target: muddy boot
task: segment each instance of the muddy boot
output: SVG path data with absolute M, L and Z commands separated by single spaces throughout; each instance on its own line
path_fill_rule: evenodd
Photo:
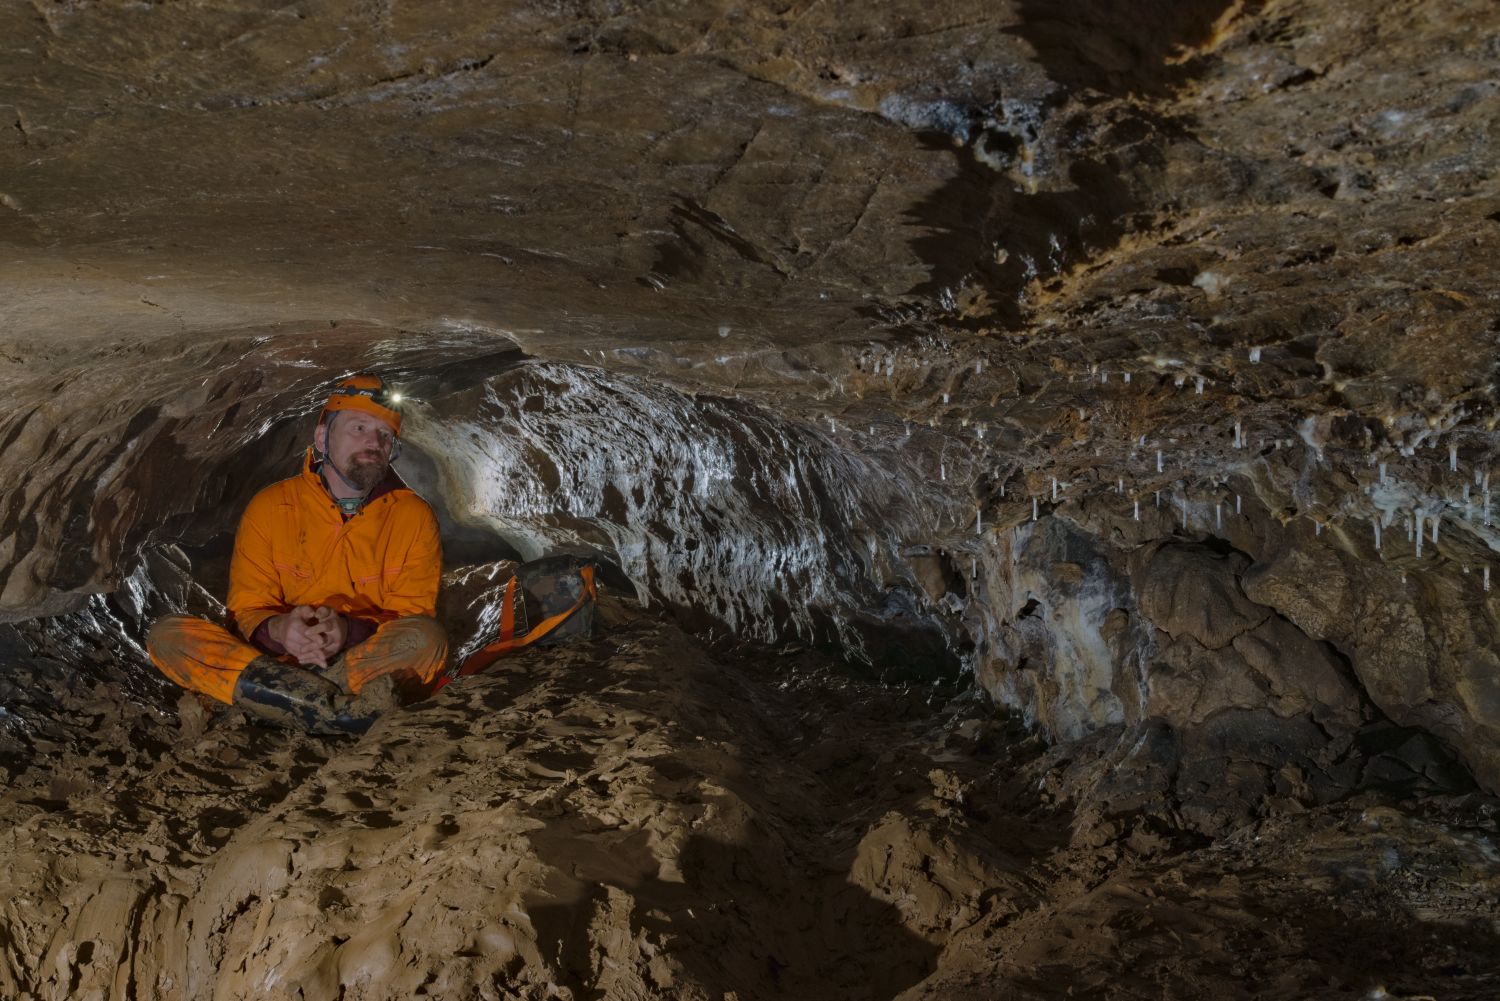
M 350 698 L 340 693 L 338 686 L 307 668 L 286 664 L 268 657 L 258 657 L 247 666 L 238 678 L 233 694 L 233 704 L 258 720 L 272 725 L 319 735 L 344 734 L 362 734 L 368 730 L 379 714 L 353 709 Z

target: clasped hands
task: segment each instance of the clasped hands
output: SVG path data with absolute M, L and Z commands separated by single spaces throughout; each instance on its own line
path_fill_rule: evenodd
M 268 625 L 271 638 L 279 643 L 302 665 L 314 665 L 326 669 L 329 659 L 337 654 L 342 647 L 347 633 L 347 624 L 343 617 L 328 606 L 299 605 L 290 612 L 275 616 Z

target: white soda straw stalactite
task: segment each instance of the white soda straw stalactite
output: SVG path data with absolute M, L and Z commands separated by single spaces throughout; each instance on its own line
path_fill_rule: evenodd
M 1179 498 L 1179 506 L 1181 523 L 1183 528 L 1186 529 L 1188 522 L 1186 498 Z
M 1235 511 L 1237 515 L 1241 513 L 1242 509 L 1241 504 L 1241 496 L 1237 494 L 1235 500 Z
M 1038 501 L 1036 497 L 1032 497 L 1032 521 L 1036 521 L 1038 517 Z
M 1051 477 L 1051 498 L 1054 503 L 1056 502 L 1058 495 L 1058 482 L 1056 477 Z
M 1424 536 L 1424 528 L 1425 512 L 1419 508 L 1414 511 L 1415 535 L 1415 554 L 1418 559 L 1422 556 Z
M 976 512 L 976 535 L 982 534 L 982 508 Z
M 1133 503 L 1134 510 L 1133 515 L 1135 521 L 1140 521 L 1140 509 L 1139 500 L 1135 499 Z
M 1222 503 L 1215 503 L 1215 515 L 1216 529 L 1222 529 Z
M 1486 566 L 1482 569 L 1483 590 L 1487 593 L 1490 589 L 1490 568 Z
M 1244 441 L 1242 433 L 1242 426 L 1240 422 L 1236 421 L 1233 428 L 1234 432 L 1233 447 L 1236 449 L 1242 449 L 1244 446 Z
M 1441 511 L 1434 513 L 1432 521 L 1432 541 L 1435 546 L 1439 540 L 1439 526 L 1441 518 Z
M 1450 444 L 1449 449 L 1449 459 L 1450 471 L 1457 471 L 1457 444 Z
M 1322 527 L 1322 522 L 1315 520 L 1315 537 L 1320 536 Z
M 1381 526 L 1378 517 L 1372 522 L 1374 533 L 1374 545 L 1377 552 L 1382 549 L 1381 533 Z
M 1163 455 L 1162 450 L 1158 449 L 1156 452 L 1156 471 L 1159 473 L 1163 471 Z
M 1200 376 L 1195 379 L 1195 395 L 1202 395 L 1205 383 L 1204 377 Z

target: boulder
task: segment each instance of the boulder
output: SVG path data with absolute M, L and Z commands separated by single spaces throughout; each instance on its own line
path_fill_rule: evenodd
M 1248 599 L 1236 579 L 1251 563 L 1243 554 L 1220 555 L 1203 546 L 1171 542 L 1157 547 L 1146 547 L 1132 558 L 1132 579 L 1140 609 L 1157 629 L 1173 637 L 1187 636 L 1212 651 L 1224 647 L 1237 637 L 1268 619 L 1271 610 Z

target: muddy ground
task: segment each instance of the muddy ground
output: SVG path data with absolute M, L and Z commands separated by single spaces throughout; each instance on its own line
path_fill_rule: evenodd
M 966 686 L 886 685 L 811 651 L 709 647 L 656 613 L 610 598 L 600 639 L 571 647 L 532 650 L 388 717 L 360 739 L 316 739 L 261 729 L 233 710 L 209 712 L 122 662 L 133 652 L 63 651 L 16 627 L 5 627 L 0 726 L 7 781 L 0 803 L 0 996 L 16 999 L 580 999 L 1401 998 L 1479 999 L 1500 996 L 1500 861 L 1496 801 L 1479 794 L 1403 798 L 1372 791 L 1310 810 L 1291 799 L 1261 809 L 1259 819 L 1215 839 L 1186 828 L 1164 806 L 1108 817 L 1089 796 L 1109 758 L 1085 747 L 1047 748 Z

